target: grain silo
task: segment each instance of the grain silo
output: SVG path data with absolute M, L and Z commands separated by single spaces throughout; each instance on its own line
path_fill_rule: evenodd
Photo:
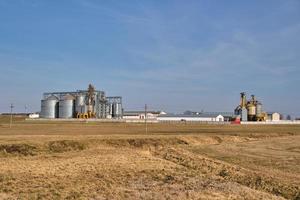
M 80 94 L 76 96 L 75 105 L 75 112 L 78 113 L 83 113 L 87 112 L 86 103 L 85 104 L 86 98 L 87 97 L 83 94 Z
M 58 112 L 59 106 L 59 100 L 56 96 L 52 95 L 47 98 L 43 100 L 41 100 L 41 110 L 40 117 L 43 118 L 53 119 L 54 118 L 58 118 L 58 116 L 59 110 Z
M 75 110 L 75 106 L 74 102 L 75 100 L 73 96 L 68 94 L 64 96 L 63 96 L 61 100 L 59 102 L 59 118 L 74 118 Z

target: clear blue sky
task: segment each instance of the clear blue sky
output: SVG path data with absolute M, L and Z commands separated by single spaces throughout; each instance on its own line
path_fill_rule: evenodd
M 253 0 L 249 1 L 233 0 L 152 0 L 143 1 L 137 0 L 124 1 L 110 0 L 0 0 L 0 112 L 8 112 L 10 102 L 15 103 L 15 111 L 24 111 L 24 105 L 28 105 L 30 111 L 39 111 L 42 93 L 50 91 L 69 91 L 86 88 L 89 83 L 94 84 L 97 89 L 106 91 L 107 95 L 122 95 L 125 109 L 142 109 L 146 102 L 151 109 L 161 109 L 172 112 L 180 112 L 185 110 L 232 111 L 239 102 L 239 92 L 244 91 L 250 95 L 255 93 L 262 102 L 266 111 L 275 111 L 300 116 L 300 0 Z

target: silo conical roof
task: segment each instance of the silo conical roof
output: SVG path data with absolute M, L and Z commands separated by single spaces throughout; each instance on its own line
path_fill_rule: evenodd
M 58 97 L 54 96 L 56 95 L 52 95 L 48 97 L 47 96 L 46 100 L 58 100 Z
M 64 100 L 74 100 L 75 99 L 74 96 L 73 96 L 69 94 L 68 94 L 64 96 L 63 99 Z

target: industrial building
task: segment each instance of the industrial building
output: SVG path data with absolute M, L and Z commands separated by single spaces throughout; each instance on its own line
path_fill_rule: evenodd
M 256 99 L 254 95 L 251 95 L 251 99 L 247 101 L 245 92 L 242 92 L 241 95 L 240 100 L 240 104 L 238 105 L 234 111 L 235 115 L 236 115 L 238 120 L 240 120 L 244 122 L 251 121 L 280 121 L 280 113 L 274 112 L 271 113 L 263 112 L 262 105 L 262 103 Z
M 266 121 L 267 119 L 267 113 L 263 112 L 262 109 L 262 103 L 256 100 L 254 95 L 251 95 L 251 99 L 248 101 L 247 101 L 245 92 L 243 92 L 242 91 L 240 99 L 240 103 L 236 108 L 234 111 L 234 112 L 241 120 L 242 121 Z
M 122 97 L 118 96 L 110 97 L 106 97 L 105 92 L 103 91 L 98 91 L 90 84 L 87 90 L 78 90 L 74 92 L 58 92 L 44 93 L 41 102 L 41 107 L 40 118 L 45 118 L 49 119 L 60 118 L 64 119 L 77 118 L 82 118 L 86 119 L 91 118 L 103 118 L 101 119 L 110 118 L 122 118 L 123 114 L 122 103 Z
M 214 113 L 210 114 L 211 113 L 200 113 L 202 114 L 194 115 L 175 114 L 169 114 L 159 115 L 157 118 L 157 120 L 162 122 L 171 121 L 182 121 L 201 122 L 224 122 L 224 118 L 222 115 Z
M 159 115 L 167 114 L 165 112 L 161 111 L 146 111 L 148 112 L 142 111 L 124 111 L 123 115 L 123 119 L 134 120 L 141 120 L 145 119 L 146 114 L 147 115 L 147 119 L 154 119 L 156 120 Z

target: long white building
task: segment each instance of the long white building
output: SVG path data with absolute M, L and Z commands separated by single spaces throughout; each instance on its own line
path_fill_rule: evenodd
M 124 111 L 123 114 L 123 119 L 134 120 L 144 120 L 145 118 L 145 111 Z M 165 112 L 161 111 L 147 111 L 147 119 L 151 119 L 156 120 L 159 115 L 167 114 Z
M 222 115 L 218 114 L 207 114 L 203 113 L 205 114 L 192 115 L 174 114 L 159 115 L 157 118 L 158 121 L 192 121 L 197 122 L 195 121 L 212 122 L 222 122 L 224 121 L 224 117 Z

